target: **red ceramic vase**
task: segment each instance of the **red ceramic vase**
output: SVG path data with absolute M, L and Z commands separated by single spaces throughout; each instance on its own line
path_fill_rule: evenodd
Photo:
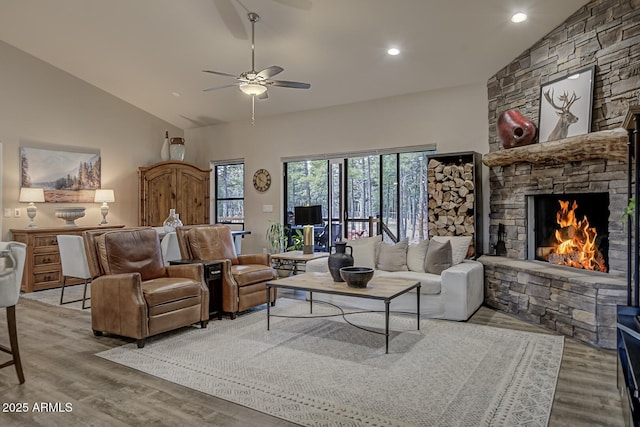
M 537 129 L 534 123 L 526 117 L 525 117 L 518 109 L 504 111 L 499 115 L 497 124 L 498 128 L 498 133 L 502 141 L 504 149 L 528 145 L 537 142 Z

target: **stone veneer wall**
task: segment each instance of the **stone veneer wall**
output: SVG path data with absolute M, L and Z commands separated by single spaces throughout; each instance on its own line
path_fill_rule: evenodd
M 580 9 L 562 24 L 488 80 L 489 112 L 489 144 L 491 152 L 502 149 L 497 132 L 497 117 L 505 110 L 518 109 L 526 116 L 538 123 L 540 89 L 541 85 L 591 65 L 596 65 L 595 84 L 591 130 L 596 131 L 621 127 L 628 104 L 636 104 L 640 89 L 640 0 L 595 0 Z M 614 274 L 626 275 L 626 237 L 619 219 L 626 202 L 626 165 L 613 161 L 596 160 L 570 163 L 561 167 L 521 164 L 490 168 L 490 244 L 496 243 L 498 223 L 504 223 L 507 234 L 507 255 L 513 258 L 526 259 L 525 195 L 550 193 L 607 191 L 611 192 L 610 258 L 625 258 L 624 264 L 615 263 Z
M 488 84 L 489 109 L 488 114 L 490 152 L 502 149 L 496 126 L 498 115 L 505 110 L 518 109 L 537 124 L 541 85 L 592 65 L 596 65 L 591 131 L 597 131 L 621 127 L 628 106 L 636 104 L 640 89 L 640 0 L 593 0 L 581 8 L 558 27 L 489 79 Z M 498 223 L 505 223 L 507 258 L 525 261 L 527 254 L 526 196 L 536 194 L 610 192 L 609 245 L 610 278 L 618 278 L 618 288 L 624 288 L 626 272 L 626 232 L 620 218 L 627 201 L 627 163 L 604 160 L 587 160 L 558 165 L 535 165 L 524 163 L 490 168 L 490 246 L 496 245 Z M 582 322 L 572 315 L 572 306 L 547 298 L 548 303 L 537 305 L 543 300 L 526 291 L 521 282 L 525 276 L 531 283 L 554 281 L 548 277 L 534 280 L 515 271 L 510 275 L 505 269 L 489 267 L 487 271 L 485 301 L 487 305 L 509 312 L 588 342 L 597 343 L 599 337 L 583 332 Z M 575 286 L 568 288 L 566 297 L 582 298 L 586 288 Z M 610 299 L 626 305 L 626 299 L 617 292 Z M 594 302 L 592 316 L 595 320 L 596 306 Z M 613 321 L 605 316 L 602 321 Z M 593 325 L 596 331 L 601 326 Z

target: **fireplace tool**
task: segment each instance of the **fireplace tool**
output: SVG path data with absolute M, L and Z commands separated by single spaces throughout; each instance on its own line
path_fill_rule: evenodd
M 500 223 L 499 225 L 498 223 L 498 239 L 495 246 L 496 254 L 498 256 L 502 256 L 506 255 L 505 235 L 505 231 L 504 224 Z

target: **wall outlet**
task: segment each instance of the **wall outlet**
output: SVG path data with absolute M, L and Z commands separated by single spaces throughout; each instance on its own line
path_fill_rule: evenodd
M 273 212 L 273 205 L 263 205 L 262 209 L 263 213 L 269 213 Z
M 21 212 L 20 208 L 15 208 L 14 211 L 14 217 L 19 218 L 21 216 Z
M 4 217 L 11 217 L 11 209 L 9 208 L 4 208 Z

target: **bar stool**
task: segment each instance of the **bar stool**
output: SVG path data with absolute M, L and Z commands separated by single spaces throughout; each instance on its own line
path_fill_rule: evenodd
M 18 242 L 0 242 L 0 258 L 4 258 L 4 270 L 0 272 L 0 307 L 6 307 L 8 329 L 10 344 L 10 348 L 0 346 L 0 351 L 13 355 L 11 360 L 0 365 L 0 369 L 14 364 L 20 385 L 25 382 L 19 351 L 16 323 L 15 308 L 18 302 L 26 254 L 26 245 Z
M 63 278 L 63 282 L 60 299 L 60 305 L 82 301 L 82 309 L 91 308 L 84 305 L 86 300 L 91 298 L 86 297 L 88 283 L 91 276 L 89 270 L 87 258 L 82 237 L 75 235 L 57 235 L 58 244 L 62 269 Z M 82 299 L 78 299 L 70 301 L 63 301 L 67 277 L 84 279 L 84 289 Z

